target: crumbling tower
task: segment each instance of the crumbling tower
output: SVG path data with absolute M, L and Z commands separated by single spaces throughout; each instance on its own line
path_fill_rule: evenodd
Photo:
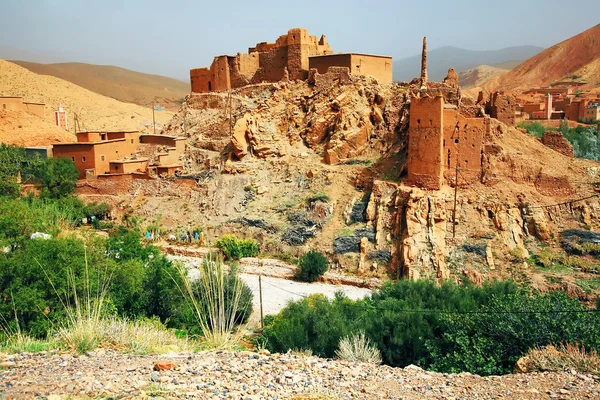
M 425 89 L 427 85 L 427 78 L 428 80 L 427 71 L 427 44 L 426 37 L 424 37 L 423 40 L 422 54 L 421 67 L 421 89 Z

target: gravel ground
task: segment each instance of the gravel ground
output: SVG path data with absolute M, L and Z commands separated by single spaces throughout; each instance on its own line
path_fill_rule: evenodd
M 134 356 L 111 351 L 100 350 L 76 358 L 70 354 L 22 354 L 0 357 L 0 399 L 45 398 L 49 400 L 80 398 L 108 398 L 131 399 L 135 398 L 236 399 L 250 400 L 267 399 L 287 399 L 299 394 L 319 395 L 328 399 L 514 399 L 600 399 L 600 377 L 572 372 L 519 374 L 502 376 L 482 377 L 466 373 L 455 375 L 428 372 L 412 365 L 403 369 L 369 364 L 344 362 L 290 354 L 277 354 L 273 355 L 242 352 L 210 351 L 191 354 L 172 354 L 165 356 Z M 155 362 L 173 361 L 176 366 L 171 370 L 158 372 L 153 370 Z M 299 397 L 304 399 L 320 397 Z

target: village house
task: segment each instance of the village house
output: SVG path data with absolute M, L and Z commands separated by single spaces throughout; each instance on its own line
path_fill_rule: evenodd
M 0 110 L 14 111 L 18 111 L 25 112 L 35 115 L 41 118 L 45 117 L 45 104 L 41 103 L 24 102 L 23 97 L 19 96 L 0 96 Z
M 185 138 L 180 138 L 173 136 L 141 134 L 137 131 L 92 131 L 88 132 L 77 132 L 77 143 L 58 143 L 53 145 L 52 153 L 54 157 L 62 157 L 71 158 L 79 172 L 79 179 L 98 177 L 105 178 L 118 175 L 131 174 L 159 175 L 163 174 L 172 175 L 183 169 L 183 164 L 180 160 L 185 150 Z

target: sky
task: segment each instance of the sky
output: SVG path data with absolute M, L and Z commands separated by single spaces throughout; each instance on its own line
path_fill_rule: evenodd
M 453 46 L 472 50 L 489 50 L 525 45 L 548 47 L 577 34 L 599 23 L 600 0 L 576 0 L 577 9 L 595 11 L 565 14 L 565 0 L 514 0 L 492 1 L 458 0 L 373 0 L 369 1 L 349 0 L 291 1 L 253 0 L 206 1 L 200 0 L 104 0 L 0 0 L 0 45 L 52 57 L 57 60 L 110 65 L 187 80 L 191 68 L 209 66 L 215 55 L 242 53 L 259 42 L 273 42 L 292 27 L 306 28 L 313 35 L 325 34 L 333 51 L 380 54 L 400 58 L 419 54 L 423 35 L 427 37 L 429 49 L 445 46 Z

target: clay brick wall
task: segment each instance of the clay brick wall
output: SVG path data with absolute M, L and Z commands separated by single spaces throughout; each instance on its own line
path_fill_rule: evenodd
M 156 135 L 140 135 L 140 142 L 146 144 L 150 144 L 166 146 L 171 147 L 176 147 L 176 139 L 174 136 Z
M 503 95 L 497 92 L 491 94 L 490 99 L 486 104 L 486 113 L 492 117 L 499 120 L 505 124 L 511 126 L 515 126 L 515 114 L 517 102 L 515 97 L 510 95 Z
M 566 138 L 564 138 L 561 132 L 553 131 L 546 131 L 542 138 L 542 143 L 546 146 L 568 157 L 573 158 L 574 156 L 574 150 Z
M 439 189 L 442 183 L 443 169 L 442 153 L 443 149 L 443 128 L 444 124 L 443 97 L 439 96 L 434 98 L 415 98 L 411 99 L 408 141 L 408 183 L 429 189 Z
M 445 170 L 444 174 L 447 182 L 454 182 L 456 173 L 455 169 L 458 162 L 458 167 L 460 170 L 459 184 L 463 184 L 477 179 L 481 168 L 483 138 L 486 131 L 486 123 L 484 118 L 469 118 L 464 116 L 454 109 L 444 109 L 444 133 L 443 146 L 444 166 Z
M 147 159 L 143 159 L 139 160 L 133 160 L 125 162 L 110 162 L 110 173 L 117 173 L 128 174 L 139 171 L 141 172 L 145 171 L 147 167 L 148 161 Z
M 36 103 L 23 103 L 24 106 L 26 111 L 31 114 L 35 115 L 41 118 L 45 117 L 45 106 L 44 104 Z
M 377 79 L 379 83 L 384 84 L 392 83 L 392 58 L 390 57 L 356 54 L 352 54 L 351 61 L 351 73 L 357 75 L 371 76 Z
M 347 67 L 350 71 L 351 67 L 352 59 L 351 54 L 332 54 L 334 55 L 318 56 L 314 56 L 309 58 L 309 69 L 316 69 L 321 74 L 325 74 L 330 67 Z
M 82 179 L 86 177 L 85 169 L 95 169 L 94 145 L 90 144 L 76 144 L 54 145 L 53 148 L 53 156 L 57 158 L 62 157 L 72 159 L 79 173 L 79 179 Z
M 340 85 L 350 84 L 352 81 L 348 67 L 329 67 L 327 73 L 323 74 L 319 73 L 316 69 L 312 69 L 309 71 L 308 84 L 314 84 L 317 88 L 322 89 L 328 88 L 334 85 Z
M 104 131 L 103 133 L 99 132 L 77 132 L 77 141 L 80 142 L 95 142 L 103 140 L 106 140 L 106 134 Z
M 192 69 L 190 71 L 191 93 L 204 93 L 212 91 L 212 84 L 211 80 L 212 78 L 212 74 L 209 68 L 198 68 Z M 209 82 L 211 83 L 209 87 Z
M 320 74 L 326 73 L 329 67 L 347 67 L 353 75 L 371 76 L 377 79 L 379 83 L 386 84 L 392 82 L 392 61 L 391 57 L 356 54 L 349 53 L 347 54 L 336 54 L 320 56 L 314 56 L 309 58 L 309 65 L 310 69 L 317 69 Z
M 22 111 L 26 111 L 23 105 L 23 102 L 21 97 L 1 97 L 0 100 L 0 110 Z

